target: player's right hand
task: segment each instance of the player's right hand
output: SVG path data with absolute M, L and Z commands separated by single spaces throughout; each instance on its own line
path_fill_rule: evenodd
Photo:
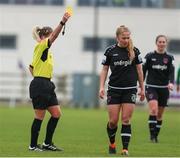
M 180 90 L 180 85 L 177 85 L 177 89 L 176 89 L 178 93 Z
M 100 88 L 99 92 L 99 96 L 102 100 L 103 98 L 104 100 L 105 92 L 104 88 Z

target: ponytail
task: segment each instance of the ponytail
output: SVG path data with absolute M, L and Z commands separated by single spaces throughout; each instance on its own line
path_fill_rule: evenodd
M 37 26 L 33 29 L 32 33 L 33 39 L 37 41 L 38 42 L 39 42 L 41 41 L 41 37 L 44 36 L 44 37 L 48 37 L 50 34 L 51 32 L 52 34 L 53 30 L 52 28 L 48 26 L 43 26 L 45 27 L 41 28 Z
M 129 43 L 127 48 L 128 52 L 128 55 L 131 61 L 135 58 L 134 48 L 133 44 L 132 39 L 129 39 Z
M 37 27 L 33 28 L 32 35 L 33 39 L 37 41 L 38 42 L 40 42 L 41 41 L 40 34 L 41 29 L 40 28 L 36 26 Z

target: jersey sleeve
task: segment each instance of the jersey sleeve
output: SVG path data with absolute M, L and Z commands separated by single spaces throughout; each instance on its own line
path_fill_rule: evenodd
M 149 63 L 148 62 L 149 54 L 146 54 L 145 58 L 144 56 L 143 67 L 143 71 L 144 79 L 145 79 L 148 68 Z
M 139 50 L 140 49 L 134 48 L 135 56 L 135 61 L 136 65 L 141 64 L 142 63 L 142 59 L 140 54 L 141 54 Z
M 175 74 L 175 69 L 174 62 L 174 58 L 175 57 L 171 56 L 171 60 L 169 72 L 169 79 L 170 83 L 174 83 L 174 80 L 175 76 L 174 78 Z
M 102 61 L 102 65 L 110 65 L 111 58 L 110 57 L 110 49 L 107 49 L 104 54 L 104 57 Z
M 50 43 L 48 38 L 46 38 L 46 39 L 39 43 L 39 49 L 42 50 L 42 53 L 45 49 L 50 48 Z

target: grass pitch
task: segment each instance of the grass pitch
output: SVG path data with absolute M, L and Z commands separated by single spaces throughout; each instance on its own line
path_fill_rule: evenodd
M 33 118 L 33 111 L 30 106 L 26 107 L 22 107 L 10 108 L 4 106 L 0 106 L 0 157 L 9 157 L 13 156 L 22 157 L 67 157 L 113 157 L 108 154 L 108 140 L 106 132 L 106 128 L 107 120 L 108 116 L 106 110 L 102 109 L 97 110 L 91 109 L 72 109 L 62 108 L 63 114 L 60 120 L 55 133 L 54 138 L 54 143 L 58 146 L 64 148 L 64 152 L 32 152 L 28 151 L 28 149 L 30 138 L 30 131 L 31 125 Z M 160 134 L 159 139 L 159 143 L 155 144 L 150 143 L 149 139 L 147 122 L 148 114 L 147 109 L 141 108 L 136 108 L 133 115 L 132 124 L 132 135 L 131 142 L 129 148 L 129 152 L 130 156 L 141 157 L 169 157 L 171 156 L 180 157 L 180 109 L 174 108 L 167 108 L 164 116 L 163 125 Z M 46 125 L 50 114 L 47 113 L 40 132 L 39 143 L 43 142 L 45 135 L 45 131 Z M 121 128 L 120 123 L 116 137 L 116 141 L 118 153 L 114 156 L 119 157 L 121 148 L 120 129 Z

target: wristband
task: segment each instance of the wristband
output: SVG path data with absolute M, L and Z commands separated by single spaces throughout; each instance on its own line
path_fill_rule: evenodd
M 65 24 L 62 20 L 60 23 L 63 27 Z

